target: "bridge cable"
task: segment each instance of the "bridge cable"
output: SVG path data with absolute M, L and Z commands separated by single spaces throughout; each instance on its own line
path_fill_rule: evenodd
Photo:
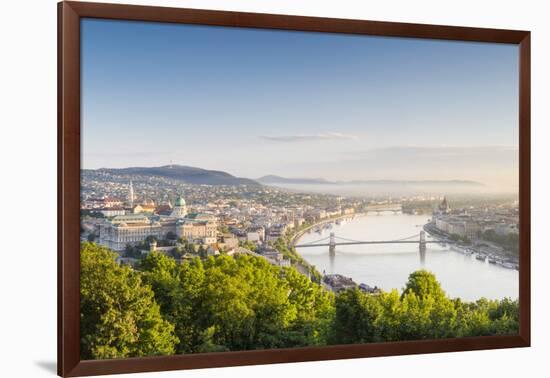
M 410 236 L 399 239 L 391 240 L 389 242 L 405 241 L 411 239 L 415 238 L 419 238 L 419 234 L 415 234 L 415 235 Z M 335 236 L 335 239 L 343 240 L 346 241 L 351 242 L 364 243 L 369 241 L 364 241 L 352 239 L 341 237 Z
M 303 245 L 312 245 L 319 242 L 324 241 L 329 239 L 331 237 L 327 237 L 317 240 L 306 243 L 300 244 Z

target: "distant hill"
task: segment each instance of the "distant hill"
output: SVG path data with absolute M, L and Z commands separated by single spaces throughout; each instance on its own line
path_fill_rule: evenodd
M 279 184 L 283 183 L 288 184 L 333 184 L 325 179 L 319 178 L 286 178 L 278 176 L 272 175 L 266 175 L 256 180 L 259 182 L 265 184 L 274 184 L 279 183 Z
M 272 175 L 267 175 L 256 180 L 263 184 L 308 184 L 337 185 L 377 185 L 381 186 L 385 185 L 396 186 L 414 186 L 418 185 L 423 186 L 448 186 L 448 185 L 464 187 L 480 187 L 484 186 L 483 184 L 475 181 L 465 180 L 363 180 L 341 181 L 330 181 L 323 178 L 288 178 Z
M 475 187 L 482 187 L 485 185 L 477 181 L 465 180 L 353 180 L 355 181 L 344 182 L 342 183 L 351 184 L 357 184 L 380 185 L 411 185 L 434 186 L 446 186 L 450 185 L 454 186 Z
M 252 185 L 257 186 L 261 184 L 253 180 L 234 176 L 225 172 L 221 171 L 208 170 L 194 167 L 177 165 L 168 165 L 170 166 L 152 167 L 134 167 L 115 169 L 117 168 L 102 168 L 98 170 L 114 174 L 131 175 L 154 176 L 180 180 L 189 184 L 208 185 Z

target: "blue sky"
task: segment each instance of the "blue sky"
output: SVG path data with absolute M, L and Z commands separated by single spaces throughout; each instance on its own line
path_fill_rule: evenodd
M 82 157 L 84 168 L 167 165 L 171 163 L 221 170 L 240 176 L 255 178 L 267 174 L 295 177 L 323 177 L 330 179 L 473 179 L 492 185 L 517 185 L 518 103 L 518 53 L 516 45 L 473 43 L 331 34 L 84 19 L 82 23 Z

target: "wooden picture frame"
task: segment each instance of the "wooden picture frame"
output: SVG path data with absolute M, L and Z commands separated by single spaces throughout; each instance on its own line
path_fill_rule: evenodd
M 60 2 L 58 6 L 58 375 L 63 376 L 75 376 L 141 372 L 306 361 L 326 360 L 502 348 L 525 347 L 530 345 L 530 85 L 530 32 L 522 31 L 355 20 L 174 8 L 77 2 Z M 223 26 L 245 28 L 259 28 L 396 37 L 405 37 L 514 44 L 519 45 L 519 177 L 520 243 L 519 274 L 520 330 L 517 336 L 491 336 L 314 347 L 227 352 L 106 360 L 80 360 L 80 353 L 79 234 L 80 178 L 80 22 L 81 18 L 96 18 Z

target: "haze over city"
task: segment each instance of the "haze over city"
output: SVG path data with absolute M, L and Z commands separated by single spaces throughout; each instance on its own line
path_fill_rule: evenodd
M 239 177 L 256 178 L 270 174 L 286 177 L 320 177 L 330 180 L 474 180 L 493 190 L 512 192 L 517 191 L 518 173 L 517 47 L 512 45 L 456 42 L 180 25 L 86 19 L 82 23 L 82 168 L 159 166 L 172 163 L 225 171 Z

